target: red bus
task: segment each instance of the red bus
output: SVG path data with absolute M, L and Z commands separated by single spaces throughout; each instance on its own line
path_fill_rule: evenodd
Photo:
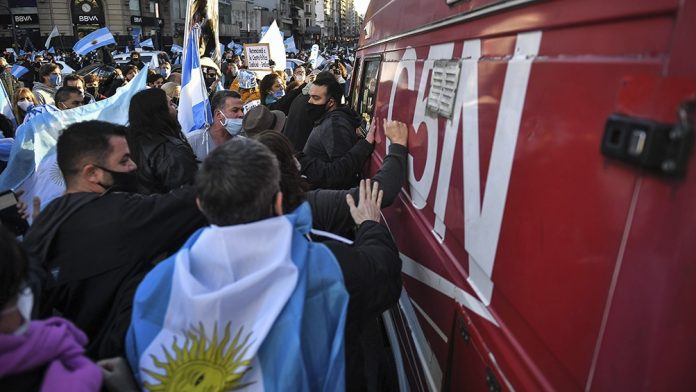
M 692 152 L 696 88 L 696 0 L 460 0 L 372 0 L 366 14 L 354 68 L 350 103 L 368 122 L 396 119 L 410 125 L 408 181 L 395 204 L 383 213 L 402 253 L 404 288 L 399 304 L 384 317 L 403 390 L 532 391 L 545 390 L 576 391 L 696 390 L 696 249 L 696 162 Z M 387 149 L 382 136 L 371 170 L 378 166 Z

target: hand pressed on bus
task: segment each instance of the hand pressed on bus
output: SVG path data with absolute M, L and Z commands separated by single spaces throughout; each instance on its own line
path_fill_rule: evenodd
M 370 220 L 377 222 L 380 220 L 380 207 L 382 203 L 383 191 L 379 189 L 379 184 L 368 179 L 366 180 L 361 180 L 359 187 L 359 198 L 357 208 L 353 197 L 349 194 L 346 195 L 346 201 L 350 208 L 351 215 L 358 226 L 365 221 Z
M 408 128 L 406 124 L 402 122 L 396 121 L 387 121 L 385 118 L 383 121 L 383 126 L 385 135 L 392 143 L 407 146 L 408 136 Z

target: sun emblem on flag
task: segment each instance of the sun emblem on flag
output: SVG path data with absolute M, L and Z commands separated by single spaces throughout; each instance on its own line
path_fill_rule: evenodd
M 98 40 L 94 39 L 96 40 L 91 41 L 92 46 L 93 45 L 98 43 Z
M 175 355 L 173 357 L 166 347 L 162 346 L 165 358 L 161 360 L 151 354 L 155 366 L 165 371 L 163 375 L 147 369 L 142 369 L 145 373 L 157 380 L 159 384 L 144 383 L 144 387 L 150 392 L 161 391 L 229 391 L 241 389 L 254 382 L 241 383 L 243 376 L 251 369 L 250 364 L 251 360 L 244 358 L 249 347 L 248 342 L 252 333 L 247 334 L 244 340 L 240 342 L 243 328 L 241 327 L 230 343 L 230 322 L 225 326 L 223 339 L 218 342 L 218 330 L 215 324 L 212 339 L 208 340 L 201 322 L 197 331 L 194 327 L 185 333 L 186 339 L 180 347 L 175 336 L 171 347 Z

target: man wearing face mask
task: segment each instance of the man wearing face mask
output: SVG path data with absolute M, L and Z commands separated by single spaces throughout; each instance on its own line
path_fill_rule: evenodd
M 356 130 L 360 125 L 361 121 L 360 116 L 347 106 L 340 104 L 343 97 L 343 89 L 335 78 L 322 78 L 316 79 L 309 89 L 309 114 L 318 119 L 308 138 L 303 150 L 304 156 L 308 159 L 314 159 L 326 162 L 332 162 L 346 155 L 358 140 Z M 346 189 L 356 185 L 359 179 L 356 174 L 340 179 L 332 179 L 332 187 Z M 327 184 L 318 183 L 309 179 L 316 188 L 328 188 Z
M 126 64 L 129 65 L 133 65 L 139 68 L 138 69 L 138 70 L 142 70 L 145 65 L 145 63 L 140 60 L 140 54 L 136 52 L 132 54 L 131 55 L 130 61 Z
M 208 128 L 204 128 L 190 132 L 186 136 L 198 160 L 202 161 L 213 149 L 241 133 L 244 114 L 241 97 L 238 93 L 228 90 L 223 90 L 214 94 L 211 102 L 211 106 L 213 114 L 213 122 Z
M 70 74 L 65 77 L 63 81 L 63 86 L 75 87 L 83 94 L 84 98 L 84 104 L 94 103 L 96 100 L 94 96 L 85 90 L 85 79 L 81 76 L 77 74 Z
M 167 80 L 171 74 L 171 64 L 167 62 L 165 62 L 160 64 L 160 75 L 165 79 L 163 80 Z
M 62 78 L 59 66 L 53 63 L 42 64 L 39 70 L 39 82 L 35 82 L 32 91 L 39 103 L 39 105 L 54 104 L 54 96 L 58 87 L 60 87 L 62 83 Z
M 155 260 L 178 248 L 193 231 L 207 223 L 196 207 L 194 191 L 189 185 L 164 194 L 143 195 L 128 192 L 137 186 L 136 165 L 130 156 L 125 127 L 100 121 L 87 121 L 70 125 L 60 136 L 57 143 L 57 163 L 66 183 L 66 193 L 53 201 L 41 211 L 26 234 L 24 242 L 32 265 L 40 274 L 32 279 L 31 284 L 40 317 L 52 314 L 55 309 L 83 330 L 89 338 L 87 353 L 92 359 L 123 355 L 124 336 L 130 320 L 130 311 L 134 289 Z

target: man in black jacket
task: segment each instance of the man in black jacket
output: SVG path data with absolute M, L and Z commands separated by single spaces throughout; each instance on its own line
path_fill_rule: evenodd
M 317 78 L 309 89 L 309 112 L 320 116 L 313 129 L 303 149 L 304 154 L 311 159 L 316 159 L 326 162 L 331 162 L 347 154 L 358 140 L 356 130 L 360 125 L 361 119 L 353 110 L 342 104 L 343 91 L 339 83 L 333 78 Z M 332 187 L 338 189 L 350 188 L 356 184 L 358 179 L 358 171 L 333 181 Z M 317 188 L 329 188 L 329 186 L 316 178 L 307 177 L 309 181 Z
M 321 115 L 310 111 L 309 96 L 309 91 L 312 85 L 312 80 L 323 78 L 327 78 L 331 79 L 335 77 L 329 72 L 323 72 L 317 75 L 311 74 L 307 80 L 309 83 L 299 88 L 298 95 L 293 99 L 288 111 L 287 120 L 283 132 L 292 144 L 296 152 L 302 152 L 315 123 Z
M 37 309 L 41 316 L 50 316 L 54 308 L 85 332 L 89 338 L 88 355 L 95 359 L 123 354 L 123 341 L 130 319 L 133 292 L 144 275 L 153 266 L 153 262 L 177 249 L 193 231 L 207 223 L 195 204 L 194 190 L 189 186 L 166 194 L 145 196 L 121 191 L 132 191 L 136 184 L 136 165 L 131 159 L 126 138 L 126 128 L 101 121 L 89 121 L 70 125 L 59 138 L 57 145 L 57 161 L 67 186 L 66 194 L 51 202 L 39 215 L 26 235 L 24 244 L 29 254 L 33 274 L 30 284 L 38 301 Z

